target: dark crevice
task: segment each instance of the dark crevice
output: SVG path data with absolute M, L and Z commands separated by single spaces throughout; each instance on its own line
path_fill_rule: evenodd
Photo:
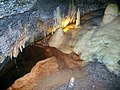
M 19 54 L 17 59 L 17 63 L 18 67 L 17 69 L 16 66 L 14 62 L 14 61 L 9 60 L 4 66 L 0 72 L 0 90 L 4 90 L 11 86 L 14 82 L 15 80 L 30 72 L 33 66 L 39 61 L 47 58 L 50 57 L 47 52 L 46 52 L 44 48 L 37 47 L 33 46 L 28 46 L 30 47 L 25 48 L 22 53 Z

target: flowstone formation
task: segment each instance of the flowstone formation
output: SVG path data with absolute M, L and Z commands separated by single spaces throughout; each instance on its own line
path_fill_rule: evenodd
M 115 4 L 109 4 L 106 8 L 105 13 L 103 14 L 105 14 L 103 18 L 103 24 L 105 24 L 111 22 L 118 14 L 118 6 Z
M 106 24 L 98 28 L 94 28 L 93 30 L 88 31 L 86 34 L 83 35 L 82 39 L 79 40 L 78 41 L 75 47 L 74 47 L 74 50 L 77 54 L 80 54 L 81 59 L 83 59 L 85 62 L 89 62 L 92 61 L 93 62 L 94 60 L 98 60 L 98 62 L 102 63 L 107 66 L 106 66 L 110 72 L 114 72 L 116 75 L 119 75 L 120 74 L 120 65 L 119 62 L 120 62 L 120 16 L 115 15 L 118 17 L 115 17 L 115 19 L 112 18 L 109 18 L 109 19 L 112 19 L 110 23 L 110 20 L 109 20 L 109 23 L 106 22 Z M 111 9 L 113 12 L 111 13 L 116 14 L 116 11 L 113 11 L 113 10 L 116 10 L 114 8 L 116 8 L 116 7 L 114 7 L 115 5 L 112 5 L 113 7 L 111 7 L 111 3 L 110 6 L 108 5 L 108 6 L 105 12 L 109 12 L 107 10 L 110 10 L 110 8 L 113 8 L 113 9 Z M 104 21 L 104 18 L 103 18 L 103 21 Z M 110 16 L 108 15 L 108 17 Z M 107 16 L 104 16 L 107 17 Z M 108 8 L 109 8 L 109 9 Z M 110 11 L 109 11 L 110 12 Z M 102 24 L 103 24 L 103 23 Z

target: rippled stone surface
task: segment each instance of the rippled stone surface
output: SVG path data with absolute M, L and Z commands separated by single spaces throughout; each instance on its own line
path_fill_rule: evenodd
M 120 35 L 120 16 L 119 16 L 114 19 L 114 20 L 107 24 L 98 28 L 97 30 L 97 28 L 89 31 L 85 34 L 83 35 L 82 39 L 79 39 L 74 49 L 75 52 L 79 54 L 81 54 L 81 58 L 86 62 L 90 62 L 90 61 L 94 62 L 94 60 L 98 60 L 98 62 L 103 63 L 109 70 L 109 71 L 113 72 L 117 75 L 119 75 L 120 73 L 120 68 L 119 70 L 120 66 L 118 62 L 119 62 L 120 55 L 119 57 L 120 49 L 119 50 L 120 45 L 119 38 L 120 38 L 119 33 Z

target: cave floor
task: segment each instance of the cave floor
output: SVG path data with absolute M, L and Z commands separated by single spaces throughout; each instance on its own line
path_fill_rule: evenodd
M 32 85 L 36 84 L 34 85 L 36 86 L 32 86 L 32 89 L 33 90 L 119 90 L 120 88 L 120 78 L 115 75 L 114 74 L 109 72 L 105 66 L 100 63 L 96 62 L 92 62 L 84 66 L 83 66 L 80 64 L 78 64 L 72 65 L 72 63 L 68 63 L 67 65 L 64 63 L 62 63 L 69 59 L 69 55 L 67 55 L 61 52 L 55 48 L 39 46 L 42 48 L 43 48 L 47 50 L 47 53 L 45 52 L 40 52 L 44 55 L 47 54 L 47 56 L 47 57 L 54 56 L 58 59 L 56 60 L 60 60 L 61 61 L 57 61 L 57 63 L 59 67 L 56 69 L 53 68 L 53 69 L 55 71 L 51 72 L 49 70 L 50 67 L 51 69 L 51 65 L 44 65 L 40 67 L 39 68 L 40 72 L 36 71 L 37 73 L 41 73 L 40 74 L 34 78 L 34 75 L 33 78 L 35 80 L 31 81 L 33 82 L 29 81 L 29 77 L 31 77 L 31 74 L 30 76 L 26 76 L 19 79 L 18 80 L 17 82 L 12 85 L 12 90 L 31 90 L 27 87 L 31 87 L 30 82 Z M 74 87 L 73 89 L 68 88 L 68 84 L 71 78 L 72 77 L 74 77 L 75 78 Z M 21 73 L 24 73 L 22 72 L 23 68 L 25 73 L 29 67 L 31 67 L 30 63 L 28 64 L 27 62 L 27 66 L 28 66 L 27 68 L 25 63 L 24 63 L 22 68 L 21 66 Z M 46 69 L 42 70 L 42 73 L 41 71 L 41 67 L 42 67 L 45 66 L 50 74 L 46 75 L 48 74 L 44 75 L 44 74 L 46 71 Z M 27 79 L 24 77 L 27 77 L 28 81 L 27 83 L 22 83 Z M 17 68 L 16 71 L 14 74 L 12 73 L 14 75 L 19 72 L 20 74 L 20 71 L 17 71 Z M 37 49 L 32 47 L 31 46 L 31 50 Z M 20 82 L 21 86 L 23 84 L 23 86 L 22 87 L 18 86 Z M 38 79 L 36 81 L 36 77 L 40 79 Z M 39 52 L 39 49 L 35 50 L 37 51 L 38 50 Z M 82 63 L 81 59 L 80 62 L 81 63 Z M 33 64 L 32 61 L 31 63 Z M 52 66 L 53 67 L 54 67 L 54 65 Z M 33 71 L 35 71 L 34 69 Z M 48 53 L 49 52 L 51 53 Z M 40 61 L 40 58 L 39 59 Z M 19 65 L 19 62 L 18 63 Z
M 104 65 L 102 65 L 101 63 L 98 63 L 97 61 L 96 62 L 91 62 L 86 65 L 83 65 L 83 61 L 76 54 L 72 53 L 72 54 L 65 54 L 58 50 L 56 48 L 50 47 L 49 46 L 41 46 L 41 45 L 38 45 L 38 42 L 37 45 L 29 47 L 29 49 L 26 48 L 24 53 L 25 57 L 23 57 L 22 52 L 19 57 L 22 57 L 24 59 L 23 61 L 25 61 L 26 63 L 27 57 L 26 56 L 25 53 L 27 54 L 28 52 L 29 51 L 29 53 L 32 52 L 31 54 L 31 60 L 33 57 L 32 55 L 34 55 L 34 54 L 39 56 L 40 54 L 42 54 L 42 56 L 46 57 L 47 58 L 53 57 L 53 56 L 57 58 L 56 60 L 58 65 L 58 68 L 56 69 L 53 68 L 54 71 L 53 72 L 49 71 L 49 68 L 51 68 L 51 65 L 42 65 L 40 67 L 37 67 L 37 68 L 39 68 L 40 72 L 39 71 L 36 71 L 37 73 L 40 73 L 38 76 L 36 75 L 36 77 L 34 78 L 34 76 L 33 76 L 33 79 L 35 79 L 35 81 L 34 80 L 31 82 L 31 80 L 29 81 L 29 77 L 31 77 L 31 75 L 30 76 L 25 75 L 25 77 L 24 76 L 21 78 L 10 87 L 9 90 L 31 90 L 32 87 L 32 90 L 119 90 L 120 89 L 120 77 L 118 77 L 112 73 L 110 72 L 107 69 Z M 74 82 L 74 88 L 71 89 L 71 88 L 68 87 L 68 84 L 69 84 L 71 77 L 74 77 L 75 78 L 75 82 Z M 24 66 L 24 70 L 26 70 L 25 72 L 27 71 L 28 67 L 26 67 L 26 65 L 30 67 L 31 66 L 30 63 L 28 64 L 23 65 L 22 69 L 21 69 L 21 72 L 22 72 Z M 45 72 L 43 71 L 41 72 L 41 67 L 46 67 L 48 71 L 47 72 L 50 72 L 50 74 L 47 73 L 46 75 L 43 75 L 46 72 L 46 69 L 44 69 L 45 70 Z M 26 80 L 26 77 L 27 77 L 28 81 L 27 83 L 23 83 L 23 86 L 20 87 L 15 85 L 19 85 L 19 83 L 22 85 L 22 82 L 25 82 L 24 80 Z M 41 57 L 38 58 L 36 60 L 40 60 Z M 31 85 L 28 84 L 32 83 L 33 86 L 31 87 Z M 35 51 L 36 50 L 36 53 L 31 51 Z M 38 79 L 36 80 L 36 77 L 40 79 Z M 18 65 L 19 65 L 19 62 L 18 62 Z M 35 59 L 36 56 L 34 58 Z M 67 61 L 69 61 L 68 63 Z M 54 67 L 54 65 L 52 67 Z M 36 67 L 35 65 L 34 67 Z M 27 85 L 29 85 L 28 87 Z M 41 62 L 41 61 L 38 61 Z M 33 64 L 33 63 L 31 62 Z

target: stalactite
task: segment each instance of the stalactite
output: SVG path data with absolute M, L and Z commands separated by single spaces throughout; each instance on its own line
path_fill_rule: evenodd
M 30 36 L 28 32 L 28 29 L 26 25 L 25 24 L 24 28 L 21 28 L 24 30 L 20 33 L 18 38 L 15 42 L 11 47 L 11 49 L 8 55 L 9 56 L 10 56 L 11 61 L 13 58 L 17 58 L 17 57 L 20 51 L 21 53 L 22 51 L 22 49 L 26 47 L 25 46 L 26 40 L 27 42 Z M 19 23 L 21 27 L 23 26 L 22 25 L 20 21 Z M 10 27 L 9 26 L 9 28 L 10 28 Z
M 64 36 L 64 32 L 62 28 L 62 17 L 61 16 L 60 9 L 61 8 L 57 7 L 56 12 L 56 17 L 55 15 L 56 19 L 55 20 L 57 21 L 55 21 L 58 26 L 58 30 L 56 30 L 56 31 L 50 39 L 48 43 L 49 43 L 49 45 L 53 47 L 58 47 L 62 42 L 63 44 Z
M 25 37 L 23 40 L 22 47 L 25 48 L 25 44 L 26 42 Z
M 80 11 L 78 7 L 77 16 L 76 23 L 76 27 L 79 26 L 80 26 Z
M 58 7 L 57 7 L 55 12 L 54 10 L 54 19 L 53 17 L 54 21 L 53 27 L 52 30 L 52 35 L 54 33 L 56 29 L 61 28 L 62 28 L 62 19 L 60 11 L 60 8 Z
M 51 34 L 53 34 L 55 30 L 55 26 L 56 27 L 54 24 L 52 30 Z
M 68 11 L 68 15 L 70 18 L 72 8 L 71 3 L 69 5 Z
M 54 11 L 54 15 L 53 13 L 54 17 L 53 18 L 54 22 L 52 30 L 51 34 L 52 33 L 53 34 L 55 30 L 55 28 L 57 24 L 57 20 L 56 15 L 57 15 L 55 9 Z
M 57 23 L 59 26 L 59 28 L 62 28 L 62 16 L 61 18 L 60 8 L 58 6 L 56 11 L 58 12 L 56 12 L 57 18 Z
M 54 9 L 54 19 L 53 17 L 54 21 L 55 26 L 57 23 L 57 19 L 56 15 L 57 15 L 56 11 Z
M 19 52 L 17 45 L 17 42 L 13 48 L 13 57 L 17 57 L 17 56 Z
M 19 43 L 19 48 L 21 53 L 22 51 L 23 47 L 22 49 L 23 43 L 21 40 Z
M 13 54 L 11 50 L 10 53 L 10 58 L 12 61 Z
M 71 22 L 75 22 L 76 14 L 76 8 L 74 2 L 74 0 L 72 0 L 71 10 L 71 14 L 70 12 L 71 16 L 70 14 Z

